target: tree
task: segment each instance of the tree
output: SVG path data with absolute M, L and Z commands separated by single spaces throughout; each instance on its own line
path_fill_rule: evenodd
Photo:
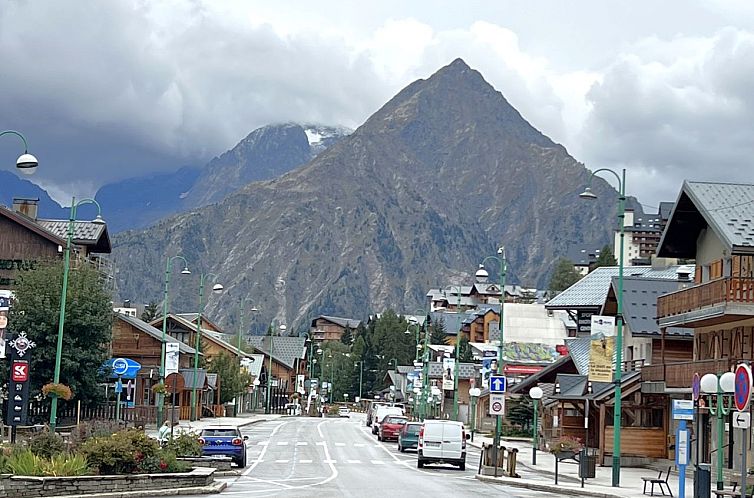
M 70 270 L 67 291 L 66 308 L 61 356 L 60 382 L 70 387 L 76 399 L 81 400 L 83 404 L 91 404 L 103 398 L 104 389 L 98 384 L 105 380 L 99 371 L 109 356 L 109 346 L 111 342 L 113 313 L 110 294 L 104 289 L 102 275 L 88 264 L 80 264 Z M 14 333 L 25 332 L 36 345 L 31 354 L 31 397 L 38 395 L 43 385 L 53 381 L 57 344 L 58 317 L 62 290 L 62 263 L 42 264 L 35 269 L 25 272 L 17 279 L 10 313 L 9 326 Z M 8 369 L 0 369 L 3 373 Z
M 613 252 L 609 245 L 605 245 L 601 250 L 599 255 L 594 263 L 591 267 L 590 272 L 597 268 L 605 266 L 616 266 L 617 262 Z
M 472 362 L 473 360 L 472 348 L 469 342 L 469 340 L 466 336 L 462 336 L 459 346 L 459 362 Z
M 560 258 L 557 262 L 549 283 L 549 291 L 561 292 L 580 280 L 581 276 L 575 268 L 573 262 L 565 258 Z
M 346 327 L 346 328 L 340 339 L 343 344 L 347 345 L 351 345 L 353 342 L 353 336 L 350 329 Z
M 141 316 L 141 320 L 148 323 L 154 320 L 159 314 L 158 306 L 156 302 L 153 301 L 146 305 L 144 310 Z
M 238 358 L 223 351 L 216 357 L 207 362 L 209 372 L 218 374 L 220 385 L 220 403 L 226 403 L 237 397 L 239 393 L 245 390 L 251 384 L 253 380 L 250 374 L 241 371 Z
M 429 339 L 430 344 L 435 345 L 447 345 L 447 335 L 445 329 L 445 323 L 443 318 L 440 318 L 439 320 L 430 324 L 429 329 L 430 336 Z

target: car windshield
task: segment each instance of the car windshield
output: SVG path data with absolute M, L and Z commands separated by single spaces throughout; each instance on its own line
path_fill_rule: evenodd
M 232 428 L 227 429 L 219 428 L 207 428 L 202 431 L 202 436 L 209 437 L 239 437 L 239 434 L 237 430 Z
M 404 424 L 408 421 L 407 420 L 406 418 L 398 417 L 387 417 L 385 421 L 386 423 L 393 424 Z

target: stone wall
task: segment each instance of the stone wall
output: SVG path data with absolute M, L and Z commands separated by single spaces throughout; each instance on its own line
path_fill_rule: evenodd
M 0 498 L 32 498 L 71 495 L 76 495 L 133 491 L 205 487 L 213 484 L 215 468 L 195 468 L 191 472 L 181 473 L 146 474 L 67 477 L 34 477 L 18 476 L 6 474 L 0 475 Z

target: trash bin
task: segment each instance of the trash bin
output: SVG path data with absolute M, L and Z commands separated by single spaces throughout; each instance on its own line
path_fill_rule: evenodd
M 596 474 L 596 455 L 589 455 L 587 449 L 585 448 L 580 451 L 579 460 L 579 478 L 595 478 Z
M 711 492 L 711 464 L 707 463 L 699 463 L 694 473 L 694 498 L 710 498 Z
M 235 417 L 236 415 L 236 404 L 232 402 L 229 402 L 225 404 L 225 415 Z

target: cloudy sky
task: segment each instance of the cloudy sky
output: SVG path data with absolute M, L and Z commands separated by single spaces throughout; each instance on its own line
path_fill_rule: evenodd
M 520 1 L 297 1 L 208 0 L 178 1 L 118 0 L 107 1 L 5 0 L 0 4 L 0 129 L 22 130 L 42 165 L 34 178 L 62 200 L 72 193 L 91 195 L 102 183 L 154 171 L 171 171 L 188 164 L 199 164 L 228 149 L 257 126 L 290 120 L 356 127 L 405 85 L 460 57 L 479 71 L 533 124 L 590 167 L 627 167 L 629 192 L 649 206 L 676 198 L 682 179 L 754 182 L 754 3 L 747 0 L 579 1 L 544 0 Z M 10 137 L 1 137 L 0 168 L 13 170 L 19 145 Z

